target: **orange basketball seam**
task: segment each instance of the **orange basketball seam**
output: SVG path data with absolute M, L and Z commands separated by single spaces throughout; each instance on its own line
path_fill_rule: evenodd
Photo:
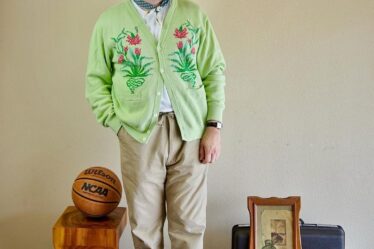
M 73 193 L 74 192 L 78 195 L 82 197 L 90 200 L 95 202 L 106 203 L 120 203 L 116 201 L 112 202 L 106 201 L 103 201 L 95 200 L 88 197 L 82 195 L 73 188 L 72 191 L 73 189 Z

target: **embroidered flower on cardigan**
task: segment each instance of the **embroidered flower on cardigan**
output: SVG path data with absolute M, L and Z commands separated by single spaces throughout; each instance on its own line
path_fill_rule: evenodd
M 176 44 L 177 50 L 169 54 L 172 64 L 171 66 L 176 70 L 173 72 L 177 72 L 180 74 L 180 78 L 191 85 L 192 89 L 196 87 L 196 73 L 197 69 L 195 61 L 196 61 L 196 48 L 199 43 L 199 34 L 201 29 L 193 26 L 189 20 L 187 21 L 175 29 L 174 36 L 178 41 Z
M 184 29 L 182 25 L 178 28 L 180 29 L 176 28 L 175 31 L 174 36 L 177 38 L 181 38 L 179 39 L 185 38 L 188 33 L 187 29 L 185 26 Z
M 141 38 L 140 40 L 139 34 L 133 35 L 135 34 L 131 33 L 132 34 L 127 36 L 127 41 L 132 45 L 136 45 L 141 43 Z
M 153 68 L 150 67 L 154 62 L 153 58 L 142 55 L 141 47 L 135 47 L 141 44 L 142 39 L 141 39 L 138 31 L 138 27 L 135 26 L 136 33 L 127 31 L 124 27 L 117 37 L 112 37 L 112 39 L 116 44 L 116 50 L 118 57 L 118 63 L 122 65 L 121 70 L 123 72 L 123 76 L 129 78 L 126 83 L 127 86 L 132 94 L 134 94 L 137 88 L 143 85 L 147 76 L 151 75 L 150 73 Z M 149 60 L 149 62 L 145 62 L 145 60 Z

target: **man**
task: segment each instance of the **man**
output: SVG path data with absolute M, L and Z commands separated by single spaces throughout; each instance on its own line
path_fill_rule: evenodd
M 124 0 L 119 4 L 111 7 L 102 13 L 96 23 L 91 37 L 86 77 L 86 97 L 99 123 L 106 127 L 110 127 L 117 135 L 120 143 L 122 177 L 128 208 L 129 220 L 135 248 L 145 248 L 158 249 L 164 247 L 163 234 L 164 220 L 168 217 L 168 231 L 173 249 L 203 249 L 203 238 L 206 226 L 207 180 L 208 165 L 214 162 L 220 155 L 220 129 L 222 125 L 222 114 L 224 109 L 225 61 L 218 41 L 208 17 L 194 2 L 187 0 Z

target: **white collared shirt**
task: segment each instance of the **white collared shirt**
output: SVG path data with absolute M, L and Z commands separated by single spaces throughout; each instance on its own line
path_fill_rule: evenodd
M 170 4 L 172 0 L 169 0 L 168 4 L 164 6 L 156 13 L 155 9 L 149 10 L 151 11 L 145 10 L 143 9 L 139 6 L 132 0 L 132 2 L 138 11 L 139 13 L 143 18 L 145 22 L 156 39 L 159 40 L 163 21 L 169 8 Z M 168 112 L 173 111 L 172 105 L 168 94 L 165 86 L 164 85 L 160 106 L 160 112 Z

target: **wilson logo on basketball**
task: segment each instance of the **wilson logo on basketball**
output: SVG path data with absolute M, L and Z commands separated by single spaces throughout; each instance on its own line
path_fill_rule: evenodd
M 103 188 L 99 186 L 85 182 L 84 183 L 81 188 L 81 190 L 88 191 L 92 193 L 93 193 L 107 197 L 109 189 Z
M 103 177 L 109 180 L 114 184 L 116 183 L 116 180 L 110 175 L 105 173 L 103 170 L 90 168 L 90 169 L 85 170 L 84 173 L 86 175 L 98 175 Z

